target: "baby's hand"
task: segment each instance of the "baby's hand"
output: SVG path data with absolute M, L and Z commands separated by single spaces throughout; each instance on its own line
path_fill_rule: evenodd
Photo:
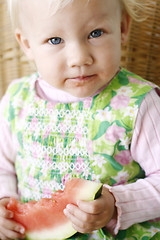
M 5 198 L 0 200 L 0 238 L 1 240 L 16 239 L 22 239 L 26 236 L 24 235 L 25 229 L 20 224 L 16 222 L 12 219 L 13 217 L 13 213 L 10 211 L 6 209 L 6 206 L 9 201 L 9 198 Z
M 89 233 L 93 231 L 101 228 L 105 226 L 116 214 L 115 200 L 113 196 L 109 191 L 107 188 L 103 187 L 102 194 L 99 198 L 93 201 L 88 201 L 90 202 L 84 201 L 80 201 L 77 203 L 78 207 L 72 204 L 67 205 L 66 209 L 64 211 L 65 214 L 72 223 L 72 225 L 76 231 L 83 233 Z

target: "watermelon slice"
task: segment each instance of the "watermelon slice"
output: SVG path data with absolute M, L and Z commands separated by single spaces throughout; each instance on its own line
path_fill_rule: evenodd
M 31 201 L 27 203 L 22 203 L 13 198 L 11 198 L 6 208 L 14 212 L 14 220 L 20 223 L 25 227 L 27 239 L 38 240 L 53 240 L 64 239 L 68 238 L 76 233 L 76 230 L 72 226 L 72 224 L 64 214 L 63 211 L 66 207 L 67 204 L 71 203 L 76 205 L 77 200 L 82 200 L 91 201 L 100 196 L 102 188 L 102 184 L 78 178 L 73 178 L 67 182 L 65 186 L 65 190 L 63 191 L 60 190 L 52 194 L 52 198 L 43 198 L 39 201 Z

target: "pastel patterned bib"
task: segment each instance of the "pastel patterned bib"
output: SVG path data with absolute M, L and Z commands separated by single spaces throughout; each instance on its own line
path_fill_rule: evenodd
M 130 147 L 135 123 L 139 107 L 144 97 L 153 88 L 150 84 L 141 78 L 123 69 L 122 69 L 106 88 L 100 93 L 93 97 L 88 97 L 83 101 L 71 103 L 59 103 L 46 101 L 40 98 L 36 95 L 35 84 L 37 78 L 37 74 L 22 79 L 9 88 L 10 99 L 5 110 L 5 116 L 10 126 L 13 136 L 14 142 L 17 148 L 16 168 L 19 190 L 23 201 L 28 201 L 33 199 L 38 200 L 42 197 L 49 197 L 52 192 L 60 189 L 64 190 L 64 185 L 67 180 L 72 177 L 77 177 L 109 184 L 109 185 L 130 183 L 144 177 L 144 172 L 131 156 Z M 128 231 L 120 231 L 118 239 L 150 239 L 153 234 L 150 224 L 148 229 L 139 224 L 135 224 Z M 70 239 L 114 239 L 104 228 L 91 234 L 80 235 Z M 141 234 L 136 238 L 135 233 L 131 230 L 135 228 Z M 149 238 L 142 238 L 145 236 Z

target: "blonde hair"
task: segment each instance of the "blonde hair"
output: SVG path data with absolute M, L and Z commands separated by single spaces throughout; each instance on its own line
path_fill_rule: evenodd
M 151 10 L 151 0 L 120 0 L 122 3 L 123 7 L 125 10 L 129 15 L 132 19 L 138 22 L 140 22 L 144 20 L 148 17 Z
M 151 0 L 119 0 L 122 6 L 123 11 L 126 11 L 129 15 L 130 17 L 136 21 L 143 21 L 146 17 L 146 13 L 148 12 L 149 8 L 149 2 L 151 2 Z M 25 1 L 23 0 L 7 0 L 9 13 L 11 18 L 11 22 L 12 22 L 14 28 L 19 27 L 20 27 L 19 17 L 20 5 L 20 1 Z M 54 6 L 53 13 L 57 13 L 55 12 L 62 8 L 63 8 L 68 4 L 74 1 L 75 0 L 50 0 L 49 3 L 49 8 Z M 90 0 L 85 0 L 88 1 L 92 1 Z M 31 0 L 33 1 L 35 0 Z

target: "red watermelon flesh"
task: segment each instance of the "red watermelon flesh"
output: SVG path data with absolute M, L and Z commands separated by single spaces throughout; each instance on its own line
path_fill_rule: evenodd
M 62 239 L 67 238 L 71 236 L 76 233 L 72 226 L 70 222 L 64 214 L 63 211 L 69 203 L 76 204 L 77 200 L 85 200 L 90 201 L 95 199 L 100 193 L 102 188 L 102 184 L 82 179 L 77 178 L 73 178 L 67 182 L 65 186 L 65 190 L 63 191 L 60 190 L 52 194 L 51 198 L 43 198 L 38 201 L 31 201 L 27 203 L 22 203 L 13 198 L 11 198 L 6 208 L 14 212 L 14 220 L 20 223 L 25 227 L 27 235 L 28 235 L 28 239 L 33 239 L 37 240 L 42 239 L 42 240 L 51 239 Z

